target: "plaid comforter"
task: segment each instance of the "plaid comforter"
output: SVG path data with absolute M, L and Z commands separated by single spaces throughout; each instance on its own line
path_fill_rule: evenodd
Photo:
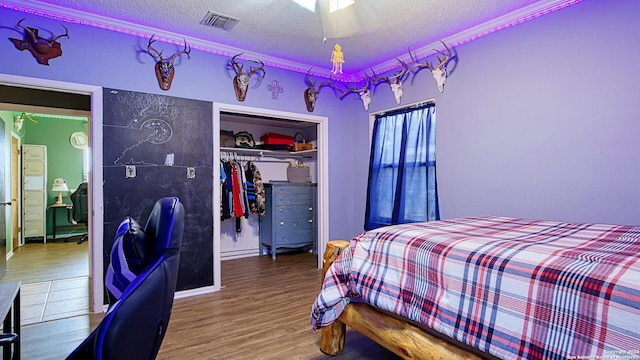
M 552 222 L 500 217 L 476 217 L 470 218 L 393 226 L 366 232 L 351 240 L 350 246 L 332 265 L 312 309 L 311 324 L 314 329 L 327 325 L 336 319 L 347 304 L 354 298 L 426 325 L 457 340 L 503 359 L 640 359 L 640 227 L 612 225 Z

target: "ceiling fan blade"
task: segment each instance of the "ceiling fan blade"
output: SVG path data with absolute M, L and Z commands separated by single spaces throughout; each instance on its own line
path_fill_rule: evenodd
M 362 32 L 362 28 L 359 17 L 357 5 L 364 2 L 363 0 L 357 1 L 352 5 L 342 9 L 330 12 L 330 0 L 319 0 L 317 4 L 318 6 L 318 12 L 320 16 L 325 38 L 342 38 L 351 36 Z

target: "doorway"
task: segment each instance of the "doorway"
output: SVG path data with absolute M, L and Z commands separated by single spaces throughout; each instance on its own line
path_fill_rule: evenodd
M 317 151 L 315 151 L 316 173 L 314 177 L 317 184 L 317 252 L 317 267 L 321 269 L 324 249 L 328 239 L 328 183 L 328 118 L 320 116 L 287 112 L 229 104 L 214 103 L 213 120 L 214 133 L 224 129 L 220 126 L 224 120 L 225 114 L 234 114 L 246 118 L 253 117 L 261 119 L 275 119 L 285 123 L 280 127 L 292 126 L 292 123 L 305 123 L 315 128 L 316 143 Z M 221 224 L 220 207 L 214 205 L 214 288 L 220 288 L 221 284 Z M 225 148 L 220 142 L 220 136 L 213 136 L 214 164 L 218 164 L 220 160 L 221 148 Z M 213 186 L 213 193 L 214 199 L 220 199 L 220 186 Z M 214 166 L 214 179 L 220 179 L 220 170 L 219 166 Z
M 57 114 L 61 111 L 68 113 L 72 108 L 58 107 L 60 97 L 67 95 L 89 97 L 90 109 L 88 132 L 89 138 L 89 147 L 93 149 L 102 149 L 102 88 L 99 87 L 3 74 L 0 74 L 0 85 L 3 104 L 0 104 L 0 109 L 8 111 L 21 111 L 19 107 L 32 106 L 28 111 Z M 101 151 L 91 151 L 89 159 L 89 208 L 93 210 L 89 212 L 88 236 L 92 239 L 102 239 L 103 207 L 102 192 L 101 187 L 95 184 L 102 184 L 102 161 L 100 157 Z M 86 257 L 87 263 L 90 294 L 89 312 L 103 312 L 103 290 L 102 269 L 103 265 L 102 252 L 102 241 L 91 241 L 84 245 L 88 248 Z M 28 96 L 26 102 L 15 101 L 15 94 L 22 91 L 40 91 L 39 96 Z M 75 242 L 68 245 L 78 246 Z

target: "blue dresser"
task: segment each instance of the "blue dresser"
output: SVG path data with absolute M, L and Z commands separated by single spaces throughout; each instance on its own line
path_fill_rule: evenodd
M 272 259 L 276 259 L 276 253 L 300 249 L 316 251 L 317 235 L 317 229 L 316 224 L 317 184 L 305 183 L 290 183 L 285 181 L 279 182 L 274 181 L 265 184 L 266 208 L 266 214 L 260 218 L 260 228 L 259 232 L 260 242 L 260 254 L 263 255 L 267 251 L 271 253 Z

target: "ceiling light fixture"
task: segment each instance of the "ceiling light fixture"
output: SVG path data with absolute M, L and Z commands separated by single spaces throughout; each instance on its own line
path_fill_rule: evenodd
M 332 13 L 336 11 L 341 10 L 348 7 L 349 6 L 354 4 L 356 2 L 353 0 L 329 0 L 329 13 Z
M 294 2 L 306 9 L 307 9 L 312 12 L 315 12 L 316 4 L 317 1 L 315 0 L 291 0 Z

